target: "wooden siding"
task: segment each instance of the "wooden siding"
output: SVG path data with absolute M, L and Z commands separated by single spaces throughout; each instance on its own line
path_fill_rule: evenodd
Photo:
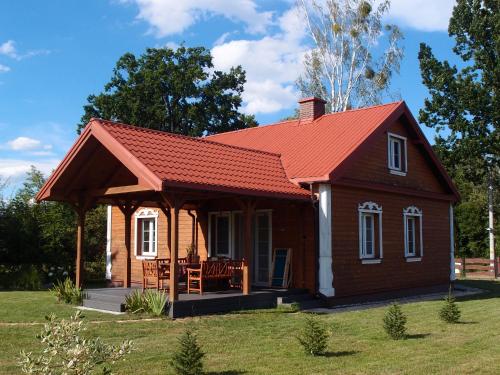
M 313 291 L 315 286 L 315 271 L 316 263 L 314 251 L 313 212 L 310 203 L 295 203 L 284 201 L 265 200 L 258 203 L 256 209 L 272 209 L 272 248 L 285 247 L 293 249 L 292 268 L 292 287 L 305 288 Z M 124 217 L 117 207 L 112 208 L 112 239 L 111 243 L 112 255 L 112 283 L 119 286 L 123 283 L 126 261 L 124 243 Z M 208 257 L 208 211 L 236 211 L 240 209 L 231 201 L 218 200 L 207 203 L 203 208 L 197 211 L 197 249 L 202 261 Z M 186 257 L 186 248 L 190 245 L 192 236 L 192 219 L 185 210 L 181 210 L 179 221 L 179 257 Z M 158 228 L 158 257 L 169 257 L 167 219 L 159 209 Z M 131 280 L 133 284 L 142 284 L 142 261 L 135 256 L 135 224 L 133 216 L 132 221 L 132 234 Z
M 421 191 L 427 191 L 437 193 L 447 193 L 442 183 L 433 170 L 430 163 L 418 145 L 413 142 L 403 124 L 398 122 L 391 126 L 388 132 L 407 137 L 407 172 L 406 176 L 402 176 L 391 174 L 388 169 L 387 132 L 378 138 L 370 147 L 367 152 L 352 164 L 348 171 L 345 172 L 344 176 L 349 179 L 415 189 Z
M 333 210 L 333 265 L 336 296 L 347 296 L 441 284 L 449 282 L 450 267 L 449 202 L 404 196 L 368 190 L 334 186 L 332 194 Z M 381 264 L 362 264 L 359 258 L 359 237 L 358 204 L 367 201 L 372 201 L 382 206 L 383 212 L 382 220 L 383 258 Z M 403 209 L 411 205 L 418 206 L 423 212 L 423 247 L 424 255 L 420 262 L 406 262 L 404 255 L 404 236 Z

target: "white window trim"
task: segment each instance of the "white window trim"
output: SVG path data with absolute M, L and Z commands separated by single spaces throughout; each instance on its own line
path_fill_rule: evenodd
M 404 243 L 405 257 L 407 262 L 421 261 L 424 254 L 423 247 L 423 234 L 422 230 L 423 224 L 423 219 L 422 210 L 413 205 L 403 209 L 404 235 Z M 419 249 L 415 249 L 415 254 L 410 254 L 408 247 L 408 217 L 412 217 L 416 219 L 416 225 L 418 222 L 419 234 L 418 232 L 419 240 Z M 417 234 L 415 234 L 415 239 L 417 238 Z M 419 251 L 419 254 L 416 252 Z
M 141 260 L 144 259 L 153 259 L 157 257 L 158 239 L 158 221 L 159 211 L 149 208 L 142 208 L 134 214 L 135 237 L 134 252 L 136 258 Z M 154 235 L 154 247 L 153 252 L 146 255 L 141 254 L 140 256 L 138 253 L 138 248 L 141 244 L 138 243 L 138 232 L 139 228 L 138 223 L 139 219 L 154 219 L 154 224 L 155 228 Z
M 231 211 L 215 211 L 213 212 L 209 212 L 209 224 L 208 239 L 209 243 L 208 248 L 208 257 L 219 256 L 226 256 L 232 259 L 233 255 L 233 236 L 232 232 L 233 226 L 233 216 Z M 214 254 L 215 249 L 212 249 L 212 227 L 211 229 L 212 221 L 212 217 L 225 216 L 229 218 L 228 227 L 229 225 L 228 232 L 228 254 Z
M 374 202 L 369 201 L 358 205 L 358 219 L 359 225 L 358 229 L 359 233 L 359 259 L 361 259 L 363 264 L 372 264 L 381 263 L 381 259 L 383 259 L 382 222 L 382 206 L 380 206 Z M 364 256 L 363 247 L 363 235 L 362 231 L 363 225 L 362 220 L 365 213 L 375 214 L 379 215 L 378 219 L 379 235 L 379 258 L 375 257 L 376 249 L 374 247 L 374 257 L 368 257 Z M 375 232 L 375 219 L 374 221 L 373 236 Z
M 407 138 L 403 136 L 393 133 L 388 132 L 388 142 L 387 147 L 388 163 L 388 167 L 391 174 L 402 176 L 406 176 L 407 172 Z M 399 167 L 401 168 L 396 168 L 393 163 L 391 152 L 391 138 L 395 138 L 401 140 L 403 144 L 403 149 L 399 151 L 404 154 L 404 160 L 401 155 L 401 164 L 405 163 Z
M 258 262 L 258 258 L 255 253 L 256 245 L 258 238 L 257 225 L 254 226 L 254 243 L 252 251 L 253 251 L 253 256 L 254 264 L 253 264 L 255 272 L 253 274 L 253 281 L 254 285 L 260 286 L 265 286 L 269 284 L 271 276 L 272 268 L 272 234 L 273 227 L 272 214 L 273 213 L 272 209 L 260 209 L 255 211 L 255 218 L 259 214 L 268 214 L 269 224 L 268 236 L 269 240 L 268 253 L 268 263 L 269 277 L 269 281 L 265 282 L 259 282 L 255 280 L 257 276 Z

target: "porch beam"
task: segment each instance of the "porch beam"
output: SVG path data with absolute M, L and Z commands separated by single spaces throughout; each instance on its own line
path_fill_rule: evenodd
M 88 190 L 88 194 L 95 196 L 106 196 L 124 194 L 130 193 L 143 192 L 151 191 L 153 190 L 142 185 L 126 185 L 124 186 L 112 187 L 97 189 Z

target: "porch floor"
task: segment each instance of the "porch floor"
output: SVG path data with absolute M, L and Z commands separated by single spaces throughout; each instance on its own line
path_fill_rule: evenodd
M 241 290 L 235 289 L 212 291 L 205 292 L 201 295 L 192 293 L 188 294 L 183 292 L 179 293 L 179 300 L 168 304 L 167 312 L 170 317 L 177 318 L 192 316 L 212 314 L 251 309 L 268 308 L 276 307 L 278 297 L 299 296 L 305 297 L 309 296 L 306 290 L 302 289 L 286 289 L 264 288 L 255 287 L 250 294 L 244 295 Z M 124 287 L 118 287 L 114 288 L 101 288 L 85 289 L 85 297 L 83 303 L 84 307 L 96 308 L 104 310 L 115 311 L 124 311 L 125 297 L 135 290 L 141 290 L 141 287 L 122 288 Z

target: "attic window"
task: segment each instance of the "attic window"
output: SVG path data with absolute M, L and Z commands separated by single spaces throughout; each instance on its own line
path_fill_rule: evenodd
M 407 142 L 405 137 L 392 133 L 388 133 L 388 166 L 390 173 L 398 175 L 405 176 L 407 171 L 407 148 L 406 146 Z

